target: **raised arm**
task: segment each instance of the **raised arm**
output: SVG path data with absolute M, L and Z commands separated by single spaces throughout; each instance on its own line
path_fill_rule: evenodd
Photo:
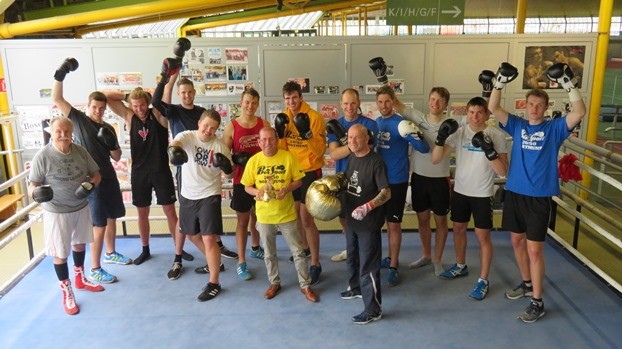
M 501 91 L 505 86 L 508 83 L 516 79 L 518 75 L 518 70 L 514 66 L 506 62 L 502 62 L 493 81 L 494 83 L 494 88 L 491 94 L 489 102 L 489 109 L 499 122 L 503 125 L 507 124 L 508 112 L 503 109 L 500 105 Z
M 582 119 L 586 113 L 586 106 L 578 90 L 572 80 L 574 78 L 574 74 L 569 66 L 565 63 L 558 63 L 551 66 L 547 72 L 547 76 L 550 80 L 559 84 L 565 89 L 568 94 L 570 102 L 573 110 L 567 115 L 566 120 L 568 130 L 572 130 Z
M 76 59 L 72 58 L 66 58 L 60 66 L 55 72 L 54 77 L 55 80 L 52 87 L 52 97 L 53 101 L 59 108 L 59 109 L 64 116 L 68 116 L 71 110 L 72 106 L 69 102 L 64 99 L 63 92 L 63 82 L 65 78 L 68 73 L 77 69 L 79 65 Z
M 107 97 L 107 105 L 112 111 L 114 113 L 120 116 L 129 127 L 131 121 L 131 117 L 135 114 L 130 108 L 126 107 L 123 101 L 125 98 L 125 94 L 121 91 L 109 90 L 105 90 L 101 92 Z

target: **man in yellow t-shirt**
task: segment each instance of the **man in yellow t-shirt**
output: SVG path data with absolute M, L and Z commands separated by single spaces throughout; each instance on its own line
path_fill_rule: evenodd
M 266 265 L 268 277 L 271 284 L 265 293 L 265 299 L 272 299 L 281 288 L 276 251 L 276 233 L 280 231 L 291 250 L 301 289 L 307 300 L 314 302 L 318 302 L 318 297 L 310 287 L 311 280 L 300 234 L 297 228 L 296 212 L 294 208 L 294 199 L 291 192 L 301 186 L 301 180 L 305 175 L 296 159 L 292 153 L 277 148 L 277 137 L 275 129 L 268 127 L 263 127 L 259 133 L 259 145 L 262 151 L 254 155 L 248 160 L 241 181 L 247 193 L 255 197 L 256 205 L 257 226 L 265 251 L 264 260 Z

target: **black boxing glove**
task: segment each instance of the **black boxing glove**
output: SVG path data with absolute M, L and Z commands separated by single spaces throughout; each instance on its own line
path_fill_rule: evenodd
M 499 90 L 503 89 L 506 84 L 514 80 L 518 75 L 518 69 L 509 63 L 507 62 L 503 62 L 498 69 L 494 82 L 494 88 Z
M 388 83 L 388 79 L 386 75 L 387 67 L 385 62 L 382 57 L 377 57 L 372 59 L 369 62 L 369 66 L 372 70 L 377 78 L 378 82 L 382 84 Z
M 181 147 L 173 145 L 172 145 L 167 148 L 167 152 L 169 157 L 169 162 L 175 166 L 180 166 L 187 162 L 188 160 L 188 156 L 185 150 Z
M 182 37 L 177 39 L 174 46 L 173 52 L 176 57 L 180 59 L 184 57 L 185 53 L 186 52 L 191 48 L 191 44 L 190 40 L 184 37 Z
M 170 77 L 178 73 L 182 66 L 182 62 L 180 58 L 165 58 L 162 65 L 161 70 L 161 78 L 160 83 L 166 84 L 169 81 Z
M 35 202 L 41 203 L 51 201 L 53 198 L 53 192 L 52 188 L 48 185 L 43 185 L 35 188 L 32 193 L 32 197 Z
M 79 65 L 78 61 L 74 58 L 69 57 L 71 58 L 66 58 L 63 62 L 55 72 L 54 76 L 55 80 L 62 82 L 65 78 L 68 73 L 76 70 L 79 66 Z
M 294 118 L 294 124 L 302 140 L 307 140 L 313 137 L 313 134 L 311 128 L 311 123 L 309 115 L 306 113 L 298 113 Z
M 375 136 L 372 130 L 368 129 L 367 128 L 367 133 L 369 137 L 368 142 L 367 144 L 373 146 L 375 142 L 374 136 L 375 138 Z
M 439 146 L 444 146 L 447 138 L 458 130 L 459 126 L 458 122 L 454 118 L 449 118 L 444 121 L 441 124 L 438 131 L 436 141 L 435 139 L 435 144 Z
M 223 172 L 227 175 L 231 174 L 233 171 L 232 165 L 230 161 L 224 154 L 220 153 L 216 153 L 214 157 L 213 162 L 214 167 L 220 168 Z
M 95 186 L 93 183 L 89 182 L 83 182 L 78 187 L 75 192 L 75 194 L 76 198 L 80 199 L 84 199 L 88 197 L 94 190 Z
M 484 70 L 478 75 L 478 80 L 482 86 L 482 97 L 487 98 L 489 98 L 491 94 L 493 87 L 493 82 L 495 75 L 492 71 L 488 70 Z
M 327 133 L 335 135 L 338 140 L 339 144 L 342 146 L 347 144 L 347 135 L 346 131 L 344 127 L 338 120 L 332 119 L 327 122 L 326 129 Z
M 569 66 L 565 63 L 557 63 L 548 68 L 546 75 L 548 79 L 559 84 L 568 92 L 569 92 L 576 87 L 572 81 L 574 74 Z
M 484 152 L 488 160 L 492 161 L 498 158 L 498 154 L 495 149 L 491 138 L 482 131 L 479 131 L 473 136 L 472 141 L 472 145 L 477 148 L 481 148 Z
M 108 125 L 104 124 L 99 130 L 96 137 L 109 151 L 113 151 L 119 149 L 118 139 L 117 138 L 114 129 Z
M 246 152 L 240 152 L 232 154 L 232 160 L 233 164 L 243 167 L 244 167 L 252 155 L 250 153 Z
M 275 120 L 275 128 L 277 135 L 278 138 L 281 139 L 285 138 L 285 133 L 286 125 L 289 124 L 289 117 L 284 113 L 280 113 L 276 115 Z

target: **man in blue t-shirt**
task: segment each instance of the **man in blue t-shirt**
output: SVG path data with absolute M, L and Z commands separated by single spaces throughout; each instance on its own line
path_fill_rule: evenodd
M 551 197 L 560 194 L 557 169 L 557 154 L 562 143 L 570 135 L 571 131 L 582 119 L 586 112 L 586 107 L 578 90 L 572 81 L 574 73 L 566 63 L 556 63 L 548 69 L 547 76 L 551 81 L 558 84 L 567 91 L 572 110 L 564 117 L 551 120 L 544 120 L 544 115 L 549 106 L 549 97 L 545 91 L 538 89 L 531 90 L 526 94 L 527 108 L 527 120 L 510 114 L 500 105 L 501 91 L 506 84 L 518 77 L 518 70 L 508 63 L 503 62 L 497 72 L 494 87 L 490 100 L 489 108 L 499 122 L 501 128 L 513 137 L 510 165 L 506 185 L 507 194 L 505 199 L 502 223 L 504 229 L 512 232 L 511 237 L 515 255 L 523 282 L 512 290 L 506 292 L 506 298 L 515 299 L 531 296 L 530 305 L 517 316 L 522 322 L 533 323 L 545 314 L 542 298 L 542 286 L 545 270 L 543 248 L 551 211 Z

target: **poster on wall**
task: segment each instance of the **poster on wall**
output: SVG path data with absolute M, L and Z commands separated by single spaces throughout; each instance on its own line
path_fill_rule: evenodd
M 550 89 L 562 88 L 559 84 L 551 81 L 547 78 L 546 74 L 550 66 L 557 63 L 565 63 L 570 67 L 575 77 L 574 80 L 576 86 L 581 89 L 584 68 L 586 45 L 581 46 L 527 46 L 525 49 L 525 55 L 523 75 L 523 89 L 531 89 L 535 88 Z
M 301 87 L 303 93 L 309 93 L 310 91 L 310 78 L 306 77 L 302 77 L 300 78 L 288 78 L 287 81 L 294 81 L 298 83 Z
M 16 106 L 15 109 L 19 116 L 18 123 L 21 133 L 22 148 L 27 149 L 41 149 L 45 144 L 43 132 L 43 120 L 49 119 L 51 116 L 49 107 L 45 106 Z
M 222 53 L 220 52 L 222 52 L 220 47 L 209 47 L 207 52 L 208 56 L 208 64 L 222 64 L 222 56 L 221 58 Z
M 246 48 L 225 48 L 225 52 L 226 60 L 227 63 L 248 63 L 248 49 Z

